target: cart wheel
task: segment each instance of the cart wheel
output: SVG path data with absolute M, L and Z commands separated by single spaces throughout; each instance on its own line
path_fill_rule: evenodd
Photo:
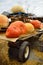
M 36 41 L 34 44 L 34 46 L 37 50 L 41 52 L 43 52 L 43 41 Z M 36 48 L 36 47 L 37 47 L 38 48 Z
M 30 52 L 29 42 L 25 41 L 21 44 L 21 45 L 19 49 L 19 61 L 24 62 L 28 59 Z
M 10 13 L 5 11 L 1 14 L 8 16 L 9 16 Z

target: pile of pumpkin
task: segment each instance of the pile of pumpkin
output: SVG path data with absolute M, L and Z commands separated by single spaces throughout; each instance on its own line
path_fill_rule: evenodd
M 13 22 L 9 25 L 9 21 L 8 18 L 5 15 L 0 14 L 0 28 L 2 27 L 3 28 L 3 27 L 7 27 L 8 26 L 7 30 L 6 30 L 6 37 L 8 37 L 8 38 L 16 38 L 16 37 L 19 37 L 20 35 L 22 35 L 22 34 L 26 34 L 26 33 L 32 33 L 35 29 L 42 29 L 43 28 L 43 23 L 40 21 L 39 20 L 30 20 L 30 22 L 24 23 L 23 21 L 15 21 Z M 8 25 L 9 25 L 9 26 Z

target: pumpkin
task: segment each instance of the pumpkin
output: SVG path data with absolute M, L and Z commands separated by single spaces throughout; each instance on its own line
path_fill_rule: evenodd
M 9 25 L 9 21 L 7 17 L 7 16 L 0 14 L 0 28 L 3 28 L 4 26 L 4 28 L 8 26 Z
M 30 22 L 33 26 L 34 25 L 35 28 L 40 28 L 41 22 L 38 20 L 33 20 Z
M 30 33 L 34 31 L 34 26 L 30 23 L 25 23 L 26 29 L 27 27 L 27 32 Z
M 27 30 L 25 24 L 21 21 L 16 21 L 12 23 L 11 23 L 6 32 L 6 36 L 9 37 L 18 37 L 23 34 L 25 34 Z

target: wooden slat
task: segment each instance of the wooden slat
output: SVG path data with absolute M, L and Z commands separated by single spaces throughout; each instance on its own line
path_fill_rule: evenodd
M 7 38 L 5 35 L 5 33 L 0 33 L 0 39 L 9 41 L 13 42 L 17 42 L 15 41 L 19 38 Z
M 7 40 L 7 41 L 16 42 L 16 40 L 21 39 L 19 40 L 23 40 L 29 38 L 38 34 L 40 34 L 40 32 L 35 32 L 37 31 L 34 32 L 29 34 L 29 33 L 19 36 L 21 37 L 15 38 L 7 38 L 5 35 L 5 33 L 0 33 L 0 39 Z

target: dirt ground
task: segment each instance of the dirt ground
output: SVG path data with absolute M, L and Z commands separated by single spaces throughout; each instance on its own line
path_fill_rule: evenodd
M 21 63 L 15 60 L 10 60 L 9 58 L 8 51 L 9 47 L 8 46 L 8 42 L 3 40 L 0 40 L 0 65 L 43 65 L 43 52 L 41 52 L 35 49 L 32 50 L 36 57 L 38 57 L 40 61 L 34 59 L 30 59 L 25 62 L 26 63 Z

